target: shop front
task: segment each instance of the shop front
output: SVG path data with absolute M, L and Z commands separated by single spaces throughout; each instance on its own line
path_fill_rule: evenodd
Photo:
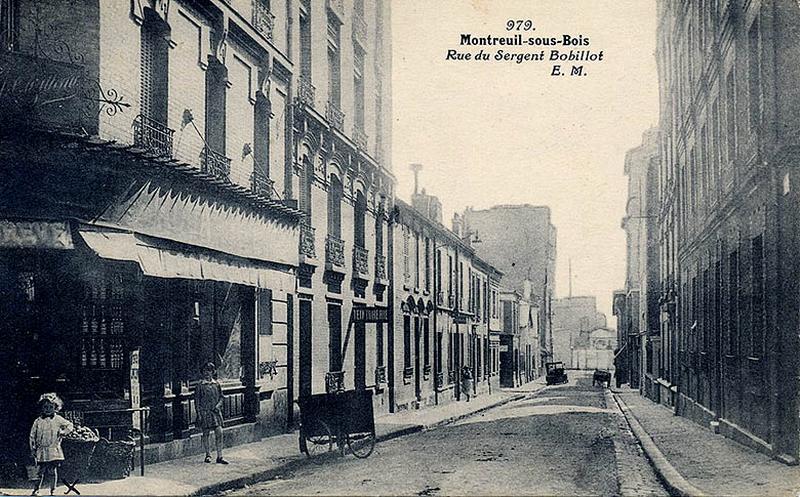
M 6 140 L 0 168 L 0 180 L 9 193 L 0 200 L 0 358 L 7 369 L 5 385 L 0 391 L 0 421 L 5 428 L 0 436 L 1 477 L 17 476 L 27 459 L 27 432 L 36 413 L 36 401 L 42 392 L 56 392 L 65 400 L 64 414 L 100 430 L 107 439 L 121 436 L 134 422 L 128 409 L 137 404 L 150 409 L 144 432 L 151 447 L 172 443 L 169 455 L 148 451 L 149 460 L 185 454 L 188 449 L 176 443 L 197 432 L 194 391 L 203 363 L 214 362 L 225 394 L 224 410 L 225 426 L 248 426 L 243 442 L 260 437 L 259 426 L 287 417 L 275 404 L 286 392 L 287 359 L 276 350 L 287 338 L 273 335 L 273 311 L 291 301 L 297 263 L 299 213 L 289 207 L 210 182 L 201 175 L 169 165 L 151 163 L 145 158 L 89 147 L 80 140 L 52 141 L 52 135 L 45 142 L 29 141 L 21 151 L 21 144 Z M 137 382 L 131 382 L 131 354 L 138 358 Z

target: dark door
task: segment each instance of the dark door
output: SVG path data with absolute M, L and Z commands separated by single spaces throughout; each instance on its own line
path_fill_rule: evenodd
M 414 321 L 414 366 L 415 388 L 415 393 L 417 400 L 421 400 L 421 374 L 420 351 L 420 318 L 415 316 Z
M 300 397 L 310 396 L 312 392 L 312 302 L 309 300 L 299 300 L 299 307 L 299 391 Z
M 355 388 L 362 390 L 366 388 L 366 329 L 365 331 L 366 325 L 363 323 L 354 323 L 354 334 L 355 332 L 354 343 L 355 352 L 354 361 L 354 380 Z

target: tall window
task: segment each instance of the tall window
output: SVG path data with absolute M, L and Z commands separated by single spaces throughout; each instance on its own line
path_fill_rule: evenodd
M 328 235 L 335 238 L 341 238 L 341 211 L 342 189 L 342 184 L 338 177 L 334 174 L 330 174 L 330 183 L 328 199 Z
M 761 107 L 760 47 L 759 38 L 759 17 L 755 18 L 748 32 L 748 77 L 750 124 L 755 132 L 760 121 Z
M 424 357 L 423 364 L 425 368 L 430 368 L 430 339 L 429 318 L 425 317 L 422 321 L 423 327 L 423 351 Z
M 754 357 L 762 357 L 764 352 L 765 308 L 764 296 L 765 292 L 763 246 L 763 237 L 760 235 L 752 239 L 752 305 L 752 332 L 751 355 Z
M 375 217 L 375 252 L 377 257 L 383 256 L 383 211 L 382 206 Z
M 364 100 L 365 96 L 364 73 L 364 61 L 365 55 L 363 50 L 358 47 L 354 47 L 354 122 L 356 128 L 363 131 L 365 126 L 365 105 Z
M 337 107 L 341 107 L 341 83 L 340 26 L 338 19 L 333 15 L 329 15 L 328 22 L 328 63 L 329 101 Z
M 376 323 L 376 367 L 383 367 L 385 363 L 384 360 L 384 327 L 383 323 Z
M 310 225 L 311 224 L 312 202 L 312 188 L 314 176 L 314 167 L 308 155 L 304 155 L 302 159 L 302 184 L 300 190 L 300 194 L 299 198 L 301 210 L 307 214 L 305 222 Z
M 424 240 L 424 290 L 430 291 L 431 272 L 430 269 L 430 241 L 427 237 Z
M 415 233 L 414 236 L 414 263 L 415 261 L 414 270 L 414 287 L 419 289 L 420 285 L 420 239 L 419 234 Z
M 358 191 L 354 208 L 354 244 L 356 247 L 363 248 L 365 247 L 365 223 L 366 203 L 366 199 L 362 191 Z
M 311 17 L 307 7 L 305 10 L 301 9 L 299 21 L 300 25 L 299 33 L 300 35 L 300 76 L 310 82 L 312 71 L 312 52 Z
M 410 236 L 409 229 L 405 226 L 402 228 L 403 232 L 403 249 L 402 253 L 403 267 L 403 275 L 405 283 L 409 285 L 410 273 L 409 248 L 410 242 Z
M 411 333 L 411 316 L 407 314 L 403 316 L 403 321 L 404 351 L 403 349 L 404 357 L 404 368 L 411 368 L 411 348 L 412 344 Z
M 167 123 L 168 85 L 168 44 L 166 40 L 167 33 L 163 21 L 150 9 L 146 9 L 144 22 L 141 29 L 140 74 L 141 95 L 140 102 L 142 116 L 163 124 Z
M 328 306 L 329 344 L 329 371 L 342 371 L 342 337 L 341 314 L 341 304 L 330 303 Z

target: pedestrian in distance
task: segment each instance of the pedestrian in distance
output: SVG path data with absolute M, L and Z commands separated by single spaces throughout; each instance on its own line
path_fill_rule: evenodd
M 229 464 L 222 456 L 223 440 L 223 432 L 222 428 L 223 422 L 222 407 L 223 395 L 221 386 L 215 377 L 216 371 L 215 365 L 209 361 L 202 369 L 203 378 L 196 388 L 195 394 L 199 425 L 202 430 L 202 441 L 205 451 L 205 463 L 211 463 L 210 442 L 210 432 L 214 431 L 214 437 L 217 464 Z
M 38 476 L 32 495 L 38 495 L 39 490 L 45 482 L 46 477 L 50 478 L 50 495 L 53 495 L 58 477 L 58 467 L 64 459 L 64 455 L 61 445 L 62 438 L 74 430 L 73 424 L 58 414 L 64 404 L 55 393 L 44 393 L 39 400 L 40 414 L 33 423 L 30 433 L 29 441 L 31 453 L 38 467 Z
M 461 373 L 461 384 L 462 394 L 466 396 L 466 401 L 469 402 L 472 391 L 472 374 L 471 369 L 467 366 L 463 366 Z

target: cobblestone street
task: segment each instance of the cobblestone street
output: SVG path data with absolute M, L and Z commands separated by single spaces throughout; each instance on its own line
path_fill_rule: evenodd
M 379 444 L 371 457 L 365 460 L 355 459 L 352 455 L 327 461 L 321 466 L 311 465 L 260 484 L 232 492 L 236 495 L 308 495 L 312 494 L 373 495 L 666 495 L 639 449 L 613 402 L 609 403 L 603 390 L 591 386 L 591 379 L 582 373 L 570 372 L 573 381 L 566 385 L 549 388 L 539 393 L 452 425 Z

